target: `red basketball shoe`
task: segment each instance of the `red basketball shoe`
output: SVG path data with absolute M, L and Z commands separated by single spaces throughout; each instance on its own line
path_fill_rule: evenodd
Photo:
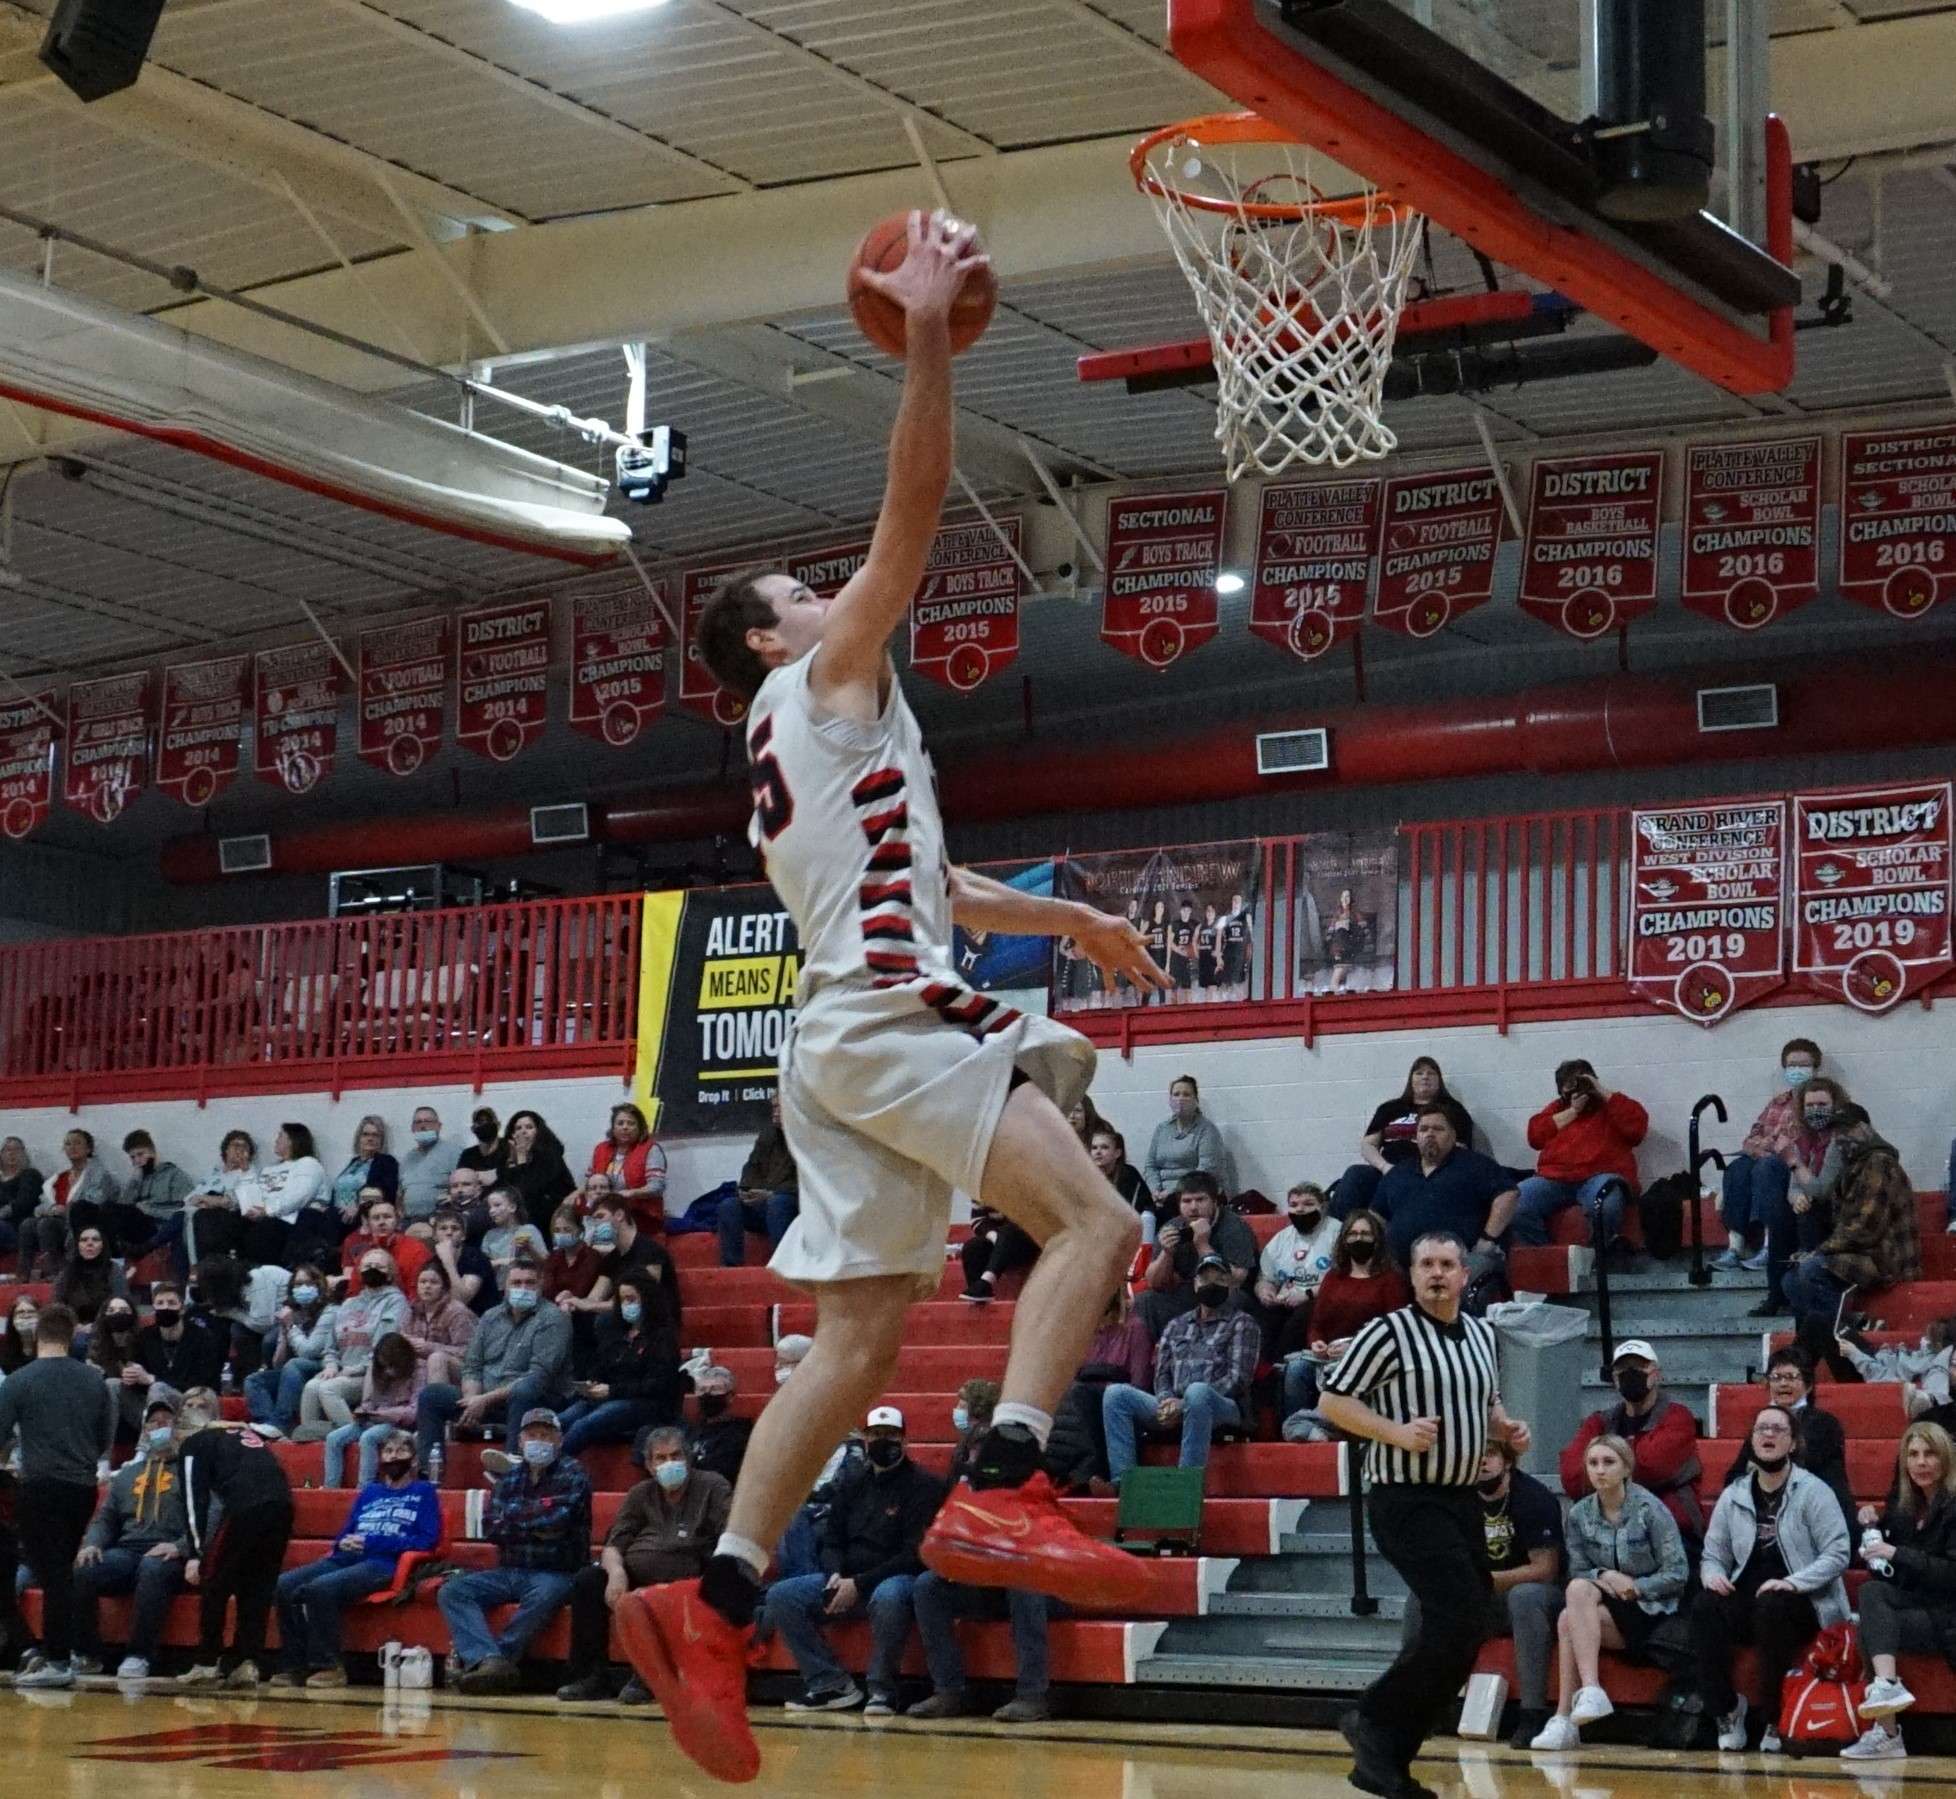
M 612 1615 L 632 1667 L 660 1703 L 679 1748 L 710 1776 L 728 1783 L 752 1782 L 760 1771 L 760 1757 L 746 1713 L 746 1683 L 751 1629 L 737 1629 L 700 1598 L 698 1579 L 638 1589 L 620 1599 Z
M 1146 1608 L 1149 1592 L 1148 1576 L 1138 1559 L 1083 1532 L 1066 1517 L 1046 1475 L 1040 1471 L 1018 1487 L 975 1489 L 961 1481 L 937 1514 L 920 1547 L 924 1564 L 947 1579 L 970 1585 L 1012 1588 L 1043 1593 L 1072 1605 L 1101 1609 Z

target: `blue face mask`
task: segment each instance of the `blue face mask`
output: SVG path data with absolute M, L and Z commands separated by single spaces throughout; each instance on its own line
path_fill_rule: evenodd
M 954 1409 L 952 1420 L 955 1429 L 962 1434 L 970 1428 L 971 1418 L 968 1410 L 964 1405 L 959 1405 Z
M 524 1460 L 533 1468 L 540 1469 L 548 1467 L 558 1456 L 558 1444 L 545 1440 L 531 1439 L 523 1441 L 521 1449 Z
M 173 1426 L 162 1426 L 147 1431 L 145 1439 L 147 1447 L 152 1454 L 159 1453 L 169 1447 L 174 1435 Z
M 556 1249 L 567 1254 L 578 1247 L 581 1239 L 576 1232 L 555 1232 L 553 1236 L 553 1243 Z
M 588 1233 L 588 1242 L 595 1248 L 603 1249 L 613 1247 L 616 1242 L 616 1229 L 610 1223 L 590 1225 Z
M 534 1311 L 539 1302 L 539 1295 L 536 1289 L 530 1288 L 517 1289 L 513 1288 L 507 1293 L 507 1303 L 512 1312 L 523 1313 Z
M 666 1462 L 656 1466 L 653 1471 L 653 1477 L 661 1487 L 668 1491 L 673 1491 L 684 1485 L 688 1477 L 688 1466 L 683 1462 Z
M 290 1290 L 290 1297 L 296 1303 L 302 1306 L 308 1306 L 318 1299 L 319 1293 L 316 1285 L 294 1285 Z
M 641 1302 L 623 1302 L 620 1307 L 620 1314 L 625 1323 L 635 1325 L 640 1322 L 643 1310 Z
M 1804 1065 L 1788 1066 L 1782 1070 L 1783 1080 L 1788 1087 L 1797 1091 L 1813 1078 L 1815 1070 Z
M 416 1145 L 424 1149 L 432 1147 L 439 1139 L 439 1131 L 431 1130 L 416 1130 L 411 1134 Z

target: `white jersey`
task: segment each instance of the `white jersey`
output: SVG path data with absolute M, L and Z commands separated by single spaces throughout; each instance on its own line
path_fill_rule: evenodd
M 753 700 L 746 736 L 756 809 L 749 831 L 773 888 L 796 923 L 804 958 L 799 996 L 803 1005 L 825 985 L 842 982 L 886 988 L 953 981 L 948 867 L 933 771 L 918 724 L 892 671 L 886 704 L 872 725 L 838 717 L 822 709 L 809 688 L 812 653 L 770 673 Z

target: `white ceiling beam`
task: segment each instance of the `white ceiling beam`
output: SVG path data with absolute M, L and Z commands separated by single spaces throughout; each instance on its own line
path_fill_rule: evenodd
M 650 158 L 684 168 L 727 190 L 746 191 L 754 186 L 747 178 L 690 152 L 652 132 L 633 125 L 393 15 L 367 0 L 316 0 L 382 34 L 491 81 L 535 106 L 571 119 L 601 135 L 629 144 Z
M 913 100 L 871 80 L 843 64 L 813 50 L 792 37 L 740 12 L 726 0 L 689 0 L 694 9 L 710 13 L 749 41 L 763 44 L 825 80 L 840 83 L 859 96 L 899 116 L 923 109 Z M 953 138 L 963 150 L 974 154 L 995 155 L 997 146 L 936 112 L 924 112 L 936 128 Z

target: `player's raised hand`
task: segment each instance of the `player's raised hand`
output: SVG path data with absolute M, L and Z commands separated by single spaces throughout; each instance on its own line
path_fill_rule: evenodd
M 1166 975 L 1149 954 L 1144 936 L 1132 922 L 1085 906 L 1071 933 L 1079 952 L 1109 977 L 1124 977 L 1140 990 L 1166 991 L 1170 984 Z
M 908 250 L 904 262 L 891 273 L 864 267 L 858 270 L 858 279 L 901 308 L 911 318 L 947 318 L 970 272 L 990 265 L 990 259 L 979 246 L 977 227 L 939 209 L 928 214 L 916 210 L 910 214 Z

